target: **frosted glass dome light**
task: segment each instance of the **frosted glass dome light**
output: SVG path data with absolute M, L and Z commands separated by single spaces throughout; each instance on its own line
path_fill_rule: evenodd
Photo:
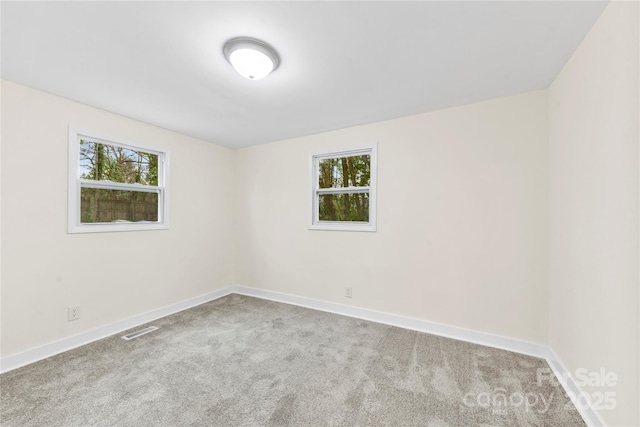
M 279 57 L 273 48 L 264 42 L 256 39 L 245 37 L 239 37 L 230 40 L 225 43 L 223 50 L 225 56 L 229 62 L 239 74 L 248 79 L 253 80 L 258 80 L 264 78 L 278 67 L 279 63 Z

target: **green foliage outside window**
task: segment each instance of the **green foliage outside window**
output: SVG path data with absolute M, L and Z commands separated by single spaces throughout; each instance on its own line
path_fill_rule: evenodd
M 318 186 L 322 189 L 331 188 L 343 188 L 366 187 L 370 186 L 371 164 L 371 155 L 366 155 L 330 158 L 319 160 Z M 323 194 L 319 196 L 319 221 L 348 221 L 365 222 L 369 221 L 369 192 L 346 192 L 339 194 Z
M 154 186 L 158 186 L 158 155 L 117 146 L 86 140 L 80 140 L 80 178 L 87 180 Z M 134 222 L 146 221 L 151 222 L 158 222 L 158 192 L 127 190 L 90 188 L 82 187 L 80 197 L 80 211 L 81 223 Z
M 158 155 L 116 146 L 85 140 L 80 140 L 80 178 L 101 181 L 108 181 L 112 182 L 158 186 Z

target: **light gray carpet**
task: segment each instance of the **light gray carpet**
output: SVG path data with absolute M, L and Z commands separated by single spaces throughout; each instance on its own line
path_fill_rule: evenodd
M 0 376 L 1 398 L 1 425 L 6 426 L 224 426 L 275 425 L 308 426 L 342 425 L 400 426 L 586 426 L 561 388 L 546 382 L 538 386 L 536 379 L 537 368 L 549 368 L 543 360 L 510 352 L 327 313 L 238 295 L 229 296 L 150 323 L 161 329 L 131 341 L 122 340 L 119 334 Z M 541 396 L 550 403 L 546 411 Z M 533 396 L 540 399 L 535 406 Z

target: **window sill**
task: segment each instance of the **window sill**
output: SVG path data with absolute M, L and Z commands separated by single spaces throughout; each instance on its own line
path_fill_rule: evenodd
M 168 230 L 170 225 L 161 223 L 113 223 L 115 224 L 100 223 L 96 224 L 86 224 L 71 226 L 68 229 L 68 234 L 96 233 L 107 232 L 116 232 L 139 231 L 162 230 Z
M 376 225 L 371 223 L 355 223 L 333 222 L 322 222 L 318 223 L 314 223 L 309 225 L 308 230 L 342 231 L 370 232 L 376 232 Z

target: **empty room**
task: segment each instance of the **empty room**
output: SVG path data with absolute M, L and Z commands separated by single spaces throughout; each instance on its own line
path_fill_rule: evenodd
M 640 1 L 485 1 L 91 1 L 1 2 L 0 426 L 40 426 L 640 426 Z

